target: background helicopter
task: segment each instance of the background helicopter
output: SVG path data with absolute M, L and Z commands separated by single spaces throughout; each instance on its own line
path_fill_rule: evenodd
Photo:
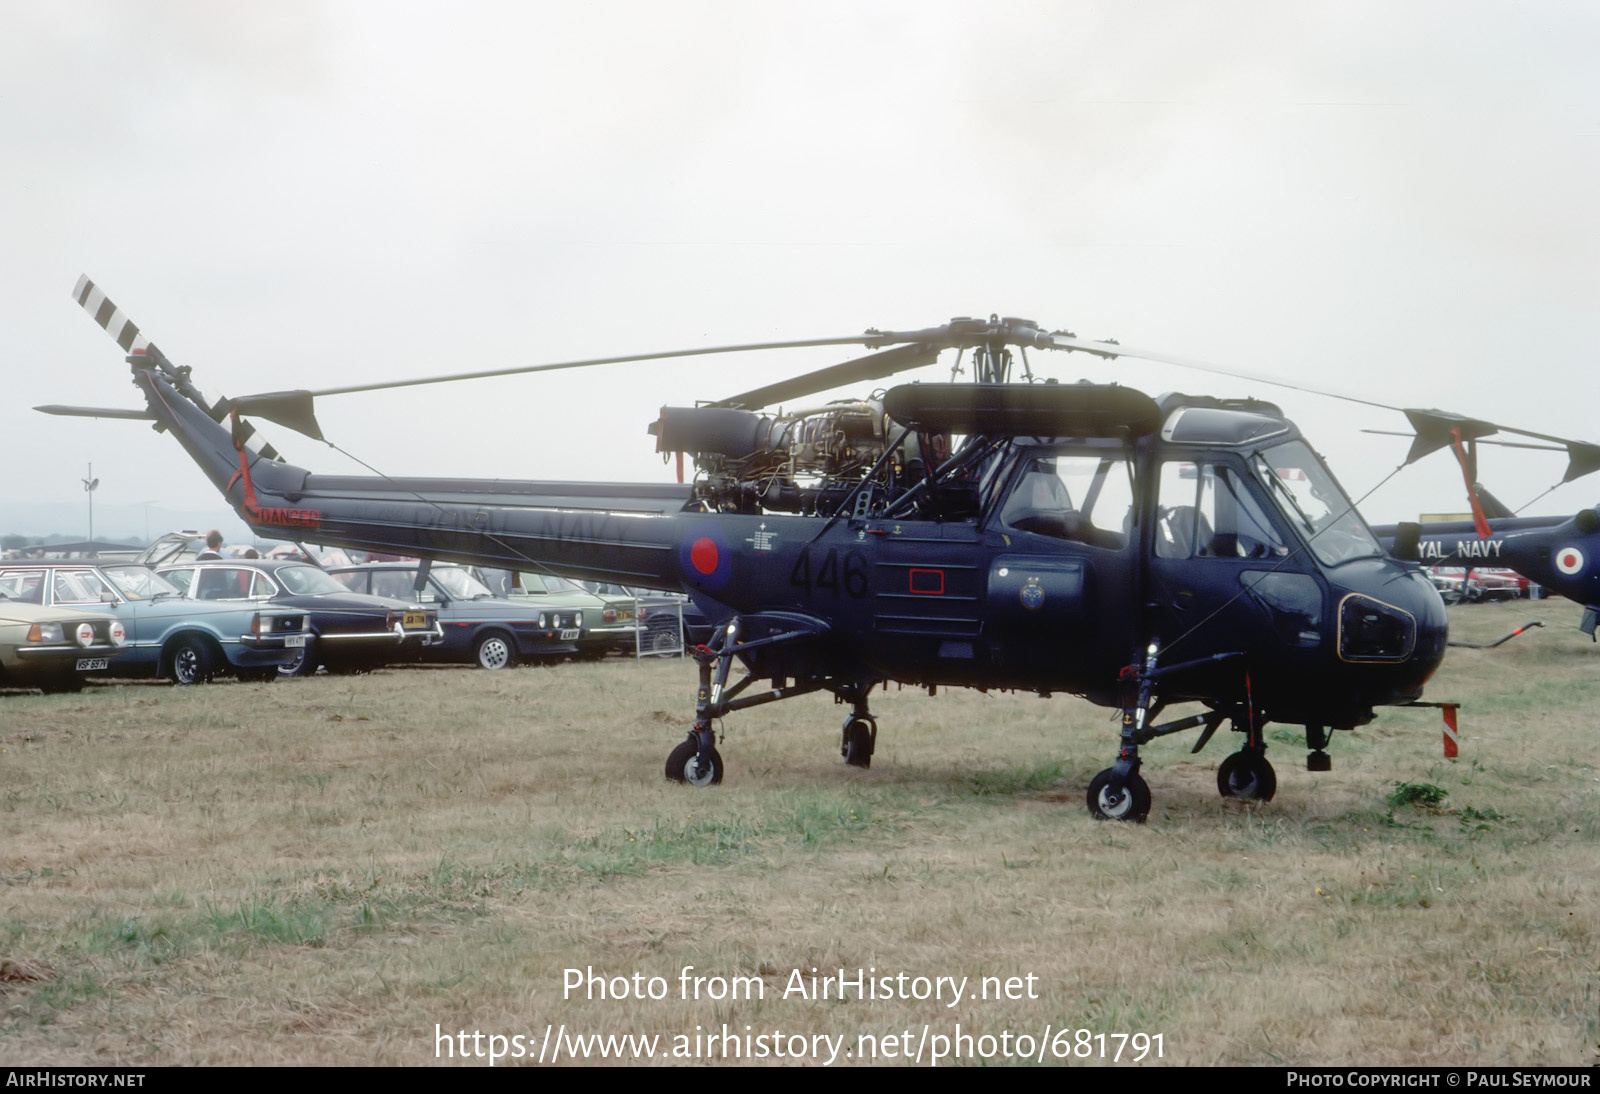
M 713 721 L 733 711 L 823 689 L 850 705 L 840 748 L 848 764 L 869 766 L 877 733 L 867 698 L 887 682 L 1075 693 L 1123 712 L 1116 761 L 1089 784 L 1087 805 L 1095 816 L 1143 821 L 1151 805 L 1138 748 L 1159 736 L 1200 728 L 1199 749 L 1226 720 L 1245 742 L 1218 770 L 1223 795 L 1271 799 L 1276 783 L 1262 731 L 1268 720 L 1305 725 L 1312 770 L 1328 769 L 1328 730 L 1366 723 L 1378 706 L 1415 700 L 1444 654 L 1444 606 L 1416 565 L 1386 555 L 1332 475 L 1272 403 L 1171 395 L 1157 401 L 1126 387 L 1033 381 L 1027 349 L 1079 350 L 1104 358 L 1153 355 L 1008 318 L 958 319 L 934 328 L 769 344 L 759 348 L 861 344 L 875 353 L 700 407 L 666 407 L 653 427 L 659 452 L 692 454 L 698 472 L 691 483 L 663 485 L 317 475 L 283 461 L 243 416 L 265 417 L 320 439 L 314 397 L 463 377 L 219 399 L 205 395 L 85 278 L 74 296 L 126 351 L 145 410 L 44 406 L 46 412 L 147 420 L 172 433 L 252 528 L 336 545 L 493 566 L 538 566 L 570 576 L 686 591 L 720 627 L 700 653 L 695 726 L 666 760 L 667 777 L 703 786 L 723 779 Z M 971 383 L 902 385 L 868 398 L 760 415 L 754 409 L 927 364 L 953 348 L 973 372 Z M 480 376 L 689 355 L 681 351 L 472 373 Z M 1204 711 L 1156 724 L 1168 704 L 1199 701 Z M 1011 382 L 1019 362 L 1028 382 Z
M 1579 628 L 1594 640 L 1600 619 L 1600 507 L 1582 509 L 1570 517 L 1518 517 L 1475 483 L 1470 495 L 1479 514 L 1471 521 L 1426 522 L 1418 525 L 1417 555 L 1429 566 L 1504 567 L 1515 571 L 1546 589 L 1585 606 Z M 1380 526 L 1373 531 L 1389 547 L 1400 533 L 1400 526 Z

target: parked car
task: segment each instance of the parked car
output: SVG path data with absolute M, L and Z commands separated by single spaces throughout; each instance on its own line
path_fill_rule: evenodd
M 227 559 L 191 562 L 161 568 L 156 572 L 199 601 L 244 602 L 258 606 L 293 609 L 306 615 L 308 635 L 302 647 L 277 669 L 281 675 L 311 675 L 320 664 L 333 673 L 366 671 L 383 664 L 416 659 L 422 648 L 443 640 L 436 611 L 411 601 L 355 594 L 318 567 L 296 561 Z
M 501 599 L 460 565 L 437 564 L 430 566 L 428 580 L 419 593 L 415 583 L 421 563 L 412 561 L 331 567 L 328 572 L 352 591 L 393 598 L 416 597 L 422 604 L 436 608 L 444 640 L 421 651 L 423 660 L 470 663 L 492 671 L 514 666 L 521 660 L 576 654 L 580 627 L 562 627 L 549 610 L 542 611 L 532 602 Z
M 86 673 L 108 674 L 110 666 L 123 652 L 126 636 L 125 624 L 105 611 L 92 609 L 73 610 L 14 600 L 0 594 L 0 687 L 38 688 L 46 692 L 68 692 L 82 689 Z
M 513 602 L 536 607 L 550 619 L 560 618 L 566 627 L 577 627 L 581 631 L 576 640 L 578 658 L 600 659 L 613 649 L 624 648 L 631 652 L 637 625 L 631 620 L 633 607 L 630 601 L 625 608 L 596 596 L 568 579 L 540 573 L 476 568 L 471 573 L 498 596 Z M 627 618 L 618 618 L 624 611 Z
M 686 596 L 609 583 L 580 582 L 583 587 L 604 598 L 611 599 L 626 598 L 633 603 L 643 654 L 676 654 L 709 641 L 713 625 Z
M 121 622 L 126 632 L 126 647 L 116 666 L 118 675 L 167 677 L 182 685 L 206 682 L 218 673 L 232 673 L 244 679 L 275 680 L 279 667 L 295 657 L 306 641 L 304 612 L 255 604 L 200 603 L 186 598 L 178 588 L 138 563 L 96 564 L 80 561 L 31 561 L 0 564 L 0 591 L 10 598 L 55 607 L 102 608 Z
M 1511 570 L 1499 568 L 1432 567 L 1431 580 L 1447 603 L 1468 603 L 1517 599 L 1529 596 L 1532 583 L 1528 578 Z

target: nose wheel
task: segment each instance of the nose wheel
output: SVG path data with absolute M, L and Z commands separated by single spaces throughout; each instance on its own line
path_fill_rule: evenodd
M 1218 768 L 1217 781 L 1219 793 L 1225 797 L 1270 801 L 1276 792 L 1276 778 L 1274 770 L 1261 751 L 1247 748 L 1228 756 Z

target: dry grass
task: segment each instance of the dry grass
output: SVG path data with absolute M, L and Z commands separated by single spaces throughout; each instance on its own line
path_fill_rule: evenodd
M 1394 711 L 1333 743 L 1336 771 L 1307 774 L 1298 732 L 1272 728 L 1280 795 L 1264 807 L 1219 800 L 1213 780 L 1228 740 L 1191 757 L 1192 734 L 1157 743 L 1146 752 L 1155 805 L 1146 827 L 1096 823 L 1084 811 L 1083 788 L 1115 751 L 1110 714 L 1067 699 L 898 692 L 879 697 L 880 749 L 870 772 L 844 768 L 836 753 L 842 709 L 812 696 L 729 719 L 726 785 L 701 792 L 664 783 L 660 765 L 690 720 L 694 672 L 680 663 L 579 665 L 502 673 L 415 670 L 256 685 L 96 687 L 77 697 L 6 696 L 0 708 L 0 1058 L 23 1064 L 419 1064 L 435 1060 L 434 1027 L 541 1038 L 547 1022 L 585 1033 L 693 1034 L 696 1026 L 856 1037 L 904 1031 L 1035 1034 L 1049 1027 L 1163 1035 L 1164 1061 L 1200 1064 L 1591 1064 L 1600 1035 L 1596 908 L 1599 651 L 1574 630 L 1578 609 L 1563 603 L 1453 608 L 1457 637 L 1487 638 L 1540 615 L 1551 625 L 1494 652 L 1454 651 L 1429 696 L 1463 700 L 1461 760 L 1441 761 L 1438 712 Z M 781 996 L 792 970 L 1037 977 L 1037 1000 L 819 1002 Z M 609 975 L 662 975 L 673 988 L 667 1001 L 562 999 L 563 969 L 592 967 Z M 761 977 L 764 1001 L 681 1001 L 677 976 L 686 965 L 705 975 Z

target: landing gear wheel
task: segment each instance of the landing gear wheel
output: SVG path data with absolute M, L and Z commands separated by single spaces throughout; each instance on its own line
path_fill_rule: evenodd
M 844 725 L 841 752 L 847 765 L 865 769 L 870 768 L 871 760 L 875 750 L 876 725 L 871 719 L 852 716 Z
M 1219 793 L 1223 796 L 1268 801 L 1272 799 L 1276 790 L 1275 772 L 1270 763 L 1260 754 L 1247 751 L 1241 751 L 1228 756 L 1218 768 L 1217 781 Z
M 1327 772 L 1332 770 L 1332 756 L 1324 750 L 1316 750 L 1309 753 L 1307 759 L 1307 770 L 1314 772 Z
M 696 742 L 690 739 L 682 742 L 670 753 L 665 766 L 665 777 L 670 780 L 700 787 L 721 784 L 724 772 L 723 761 L 716 748 L 711 749 L 709 770 L 703 769 L 700 764 Z
M 1136 773 L 1129 775 L 1125 781 L 1123 792 L 1119 797 L 1113 797 L 1109 788 L 1113 769 L 1105 769 L 1092 779 L 1087 792 L 1087 803 L 1090 812 L 1096 819 L 1130 821 L 1143 824 L 1146 820 L 1151 806 L 1151 795 L 1147 783 Z
M 514 667 L 517 662 L 517 654 L 511 640 L 503 632 L 494 631 L 486 634 L 479 638 L 475 645 L 473 655 L 474 662 L 479 668 L 491 671 Z
M 201 640 L 193 638 L 181 638 L 176 642 L 168 655 L 169 674 L 176 685 L 185 686 L 209 682 L 213 674 L 213 660 L 209 648 Z
M 280 676 L 289 677 L 310 676 L 315 673 L 318 665 L 313 649 L 313 639 L 308 636 L 305 645 L 295 650 L 291 660 L 278 666 L 277 672 Z

